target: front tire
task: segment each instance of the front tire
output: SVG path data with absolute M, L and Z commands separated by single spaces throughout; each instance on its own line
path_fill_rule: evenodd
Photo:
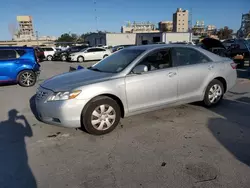
M 61 58 L 62 61 L 66 61 L 67 59 L 67 58 L 64 54 Z
M 209 107 L 214 106 L 220 103 L 223 98 L 224 93 L 224 89 L 223 85 L 220 81 L 215 79 L 216 80 L 211 81 L 209 85 L 208 85 L 205 93 L 203 102 L 206 107 Z
M 29 70 L 26 70 L 22 71 L 18 74 L 17 79 L 19 85 L 25 87 L 30 87 L 35 85 L 37 77 L 35 73 L 33 71 Z
M 106 134 L 114 130 L 115 128 L 118 124 L 120 120 L 121 115 L 121 111 L 119 106 L 116 101 L 110 98 L 105 96 L 101 96 L 91 100 L 84 109 L 82 113 L 82 122 L 85 129 L 88 133 L 96 135 L 101 135 Z
M 53 58 L 50 54 L 48 57 L 47 55 L 47 60 L 50 61 L 52 61 Z
M 77 61 L 81 63 L 84 62 L 84 57 L 80 56 L 77 58 Z

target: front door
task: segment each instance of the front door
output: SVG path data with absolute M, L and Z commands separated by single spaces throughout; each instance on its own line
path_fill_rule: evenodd
M 177 80 L 178 82 L 177 68 L 173 66 L 170 53 L 170 49 L 162 49 L 151 53 L 140 62 L 139 61 L 138 65 L 143 65 L 147 67 L 147 71 L 140 74 L 134 74 L 133 71 L 125 78 L 128 109 L 130 113 L 142 110 L 163 106 L 169 103 L 175 102 L 177 98 Z
M 204 88 L 206 88 L 207 84 L 212 78 L 214 74 L 215 66 L 216 66 L 207 56 L 196 50 L 188 47 L 184 48 L 180 47 L 175 47 L 177 48 L 173 48 L 172 53 L 173 60 L 177 66 L 178 72 L 178 100 L 196 101 L 199 100 L 202 95 Z

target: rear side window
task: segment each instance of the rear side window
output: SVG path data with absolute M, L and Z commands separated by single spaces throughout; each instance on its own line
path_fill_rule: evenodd
M 18 54 L 20 57 L 24 55 L 26 52 L 25 50 L 16 50 Z
M 14 50 L 0 50 L 0 59 L 2 60 L 15 59 L 20 57 L 20 55 Z
M 93 49 L 90 49 L 86 52 L 96 52 L 100 50 L 96 48 L 91 48 Z
M 97 48 L 96 47 L 96 52 L 107 51 L 105 49 Z
M 179 66 L 191 65 L 196 64 L 206 63 L 212 61 L 209 58 L 200 52 L 196 50 L 189 48 L 173 48 L 173 56 L 175 63 Z
M 44 51 L 53 51 L 53 49 L 51 48 L 43 48 Z

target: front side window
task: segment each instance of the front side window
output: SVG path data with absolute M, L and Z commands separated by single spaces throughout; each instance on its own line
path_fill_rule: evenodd
M 129 49 L 126 49 L 119 51 L 104 59 L 97 64 L 90 68 L 91 69 L 103 72 L 117 73 L 122 71 L 123 70 L 140 55 L 145 51 L 143 50 Z
M 174 48 L 173 51 L 173 57 L 175 60 L 177 65 L 180 66 L 190 65 L 204 63 L 210 62 L 211 60 L 206 56 L 200 52 L 196 50 L 189 48 Z
M 97 48 L 90 48 L 92 49 L 88 49 L 87 52 L 96 52 L 100 50 Z
M 167 68 L 169 68 L 173 66 L 171 56 L 170 49 L 165 49 L 163 50 L 159 50 L 150 54 L 141 61 L 138 65 L 144 65 L 148 67 L 148 71 L 152 71 Z
M 2 60 L 15 59 L 20 57 L 15 50 L 0 50 L 0 59 Z

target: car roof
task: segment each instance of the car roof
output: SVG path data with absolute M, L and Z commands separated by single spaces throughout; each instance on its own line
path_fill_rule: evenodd
M 149 51 L 154 50 L 165 48 L 169 48 L 178 47 L 186 48 L 195 49 L 199 51 L 207 56 L 213 61 L 219 61 L 223 58 L 198 46 L 191 45 L 187 44 L 154 44 L 152 45 L 147 45 L 135 46 L 127 48 L 125 49 L 133 49 Z
M 128 48 L 130 49 L 146 50 L 151 50 L 163 48 L 179 47 L 187 47 L 194 48 L 198 48 L 197 46 L 186 44 L 151 44 L 149 45 L 132 46 Z
M 14 49 L 12 50 L 19 49 L 35 49 L 33 47 L 29 47 L 19 46 L 0 46 L 0 49 Z

